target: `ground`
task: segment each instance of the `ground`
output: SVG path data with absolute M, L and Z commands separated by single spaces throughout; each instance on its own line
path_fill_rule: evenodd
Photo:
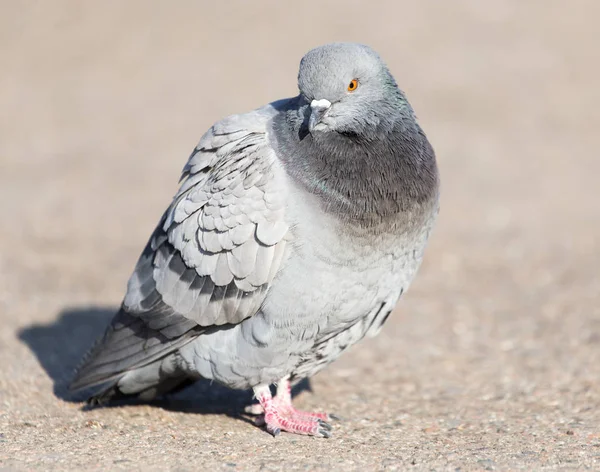
M 0 470 L 544 470 L 600 469 L 600 208 L 598 140 L 600 100 L 597 23 L 600 5 L 596 0 L 557 1 L 351 2 L 84 2 L 4 2 L 0 7 L 0 356 Z M 239 416 L 248 395 L 204 384 L 159 403 L 87 411 L 64 389 L 79 358 L 103 329 L 120 302 L 128 276 L 143 245 L 176 188 L 179 171 L 202 133 L 218 118 L 294 94 L 298 59 L 311 47 L 334 39 L 367 42 L 380 52 L 407 93 L 438 155 L 442 179 L 441 214 L 419 275 L 378 338 L 362 342 L 317 377 L 295 398 L 299 408 L 328 410 L 343 417 L 328 440 L 283 434 L 275 439 Z

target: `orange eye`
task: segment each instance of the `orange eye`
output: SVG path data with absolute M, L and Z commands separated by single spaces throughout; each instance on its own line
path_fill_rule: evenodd
M 351 92 L 355 91 L 357 89 L 358 85 L 358 80 L 356 79 L 352 79 L 347 88 L 348 91 Z

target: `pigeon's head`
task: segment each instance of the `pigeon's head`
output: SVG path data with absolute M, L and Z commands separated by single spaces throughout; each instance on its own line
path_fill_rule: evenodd
M 301 60 L 298 78 L 298 84 L 300 92 L 310 105 L 310 114 L 308 118 L 308 128 L 311 134 L 320 133 L 335 132 L 351 136 L 368 136 L 382 130 L 391 129 L 398 120 L 414 118 L 413 112 L 386 66 L 377 53 L 367 46 L 354 43 L 332 43 L 312 49 Z

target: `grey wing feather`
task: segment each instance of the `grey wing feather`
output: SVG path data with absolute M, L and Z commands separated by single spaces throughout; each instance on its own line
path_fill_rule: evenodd
M 268 106 L 244 115 L 235 115 L 215 124 L 202 138 L 184 168 L 181 187 L 164 215 L 142 254 L 130 279 L 122 307 L 104 336 L 92 350 L 77 373 L 71 388 L 81 388 L 110 380 L 129 370 L 143 366 L 178 349 L 210 327 L 237 324 L 256 313 L 263 300 L 268 286 L 282 263 L 288 229 L 284 216 L 285 191 L 282 180 L 277 178 L 276 157 L 266 138 L 267 123 L 275 113 L 275 108 Z
M 141 319 L 121 309 L 114 318 L 104 335 L 84 358 L 75 378 L 69 388 L 75 390 L 107 382 L 120 376 L 127 370 L 149 364 L 186 344 L 195 337 L 197 326 L 191 321 L 173 314 L 165 316 L 171 318 L 169 323 L 161 330 L 153 330 Z

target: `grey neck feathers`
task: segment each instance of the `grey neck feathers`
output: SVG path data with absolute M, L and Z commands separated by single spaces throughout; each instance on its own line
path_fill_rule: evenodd
M 321 133 L 313 136 L 306 129 L 308 108 L 300 96 L 289 101 L 289 107 L 280 111 L 273 120 L 271 136 L 279 157 L 289 175 L 309 192 L 318 196 L 324 210 L 344 220 L 350 220 L 366 227 L 379 225 L 386 222 L 392 223 L 407 213 L 413 213 L 431 206 L 437 195 L 438 178 L 434 152 L 426 137 L 416 122 L 408 103 L 405 117 L 386 122 L 366 135 L 341 134 L 336 132 Z

